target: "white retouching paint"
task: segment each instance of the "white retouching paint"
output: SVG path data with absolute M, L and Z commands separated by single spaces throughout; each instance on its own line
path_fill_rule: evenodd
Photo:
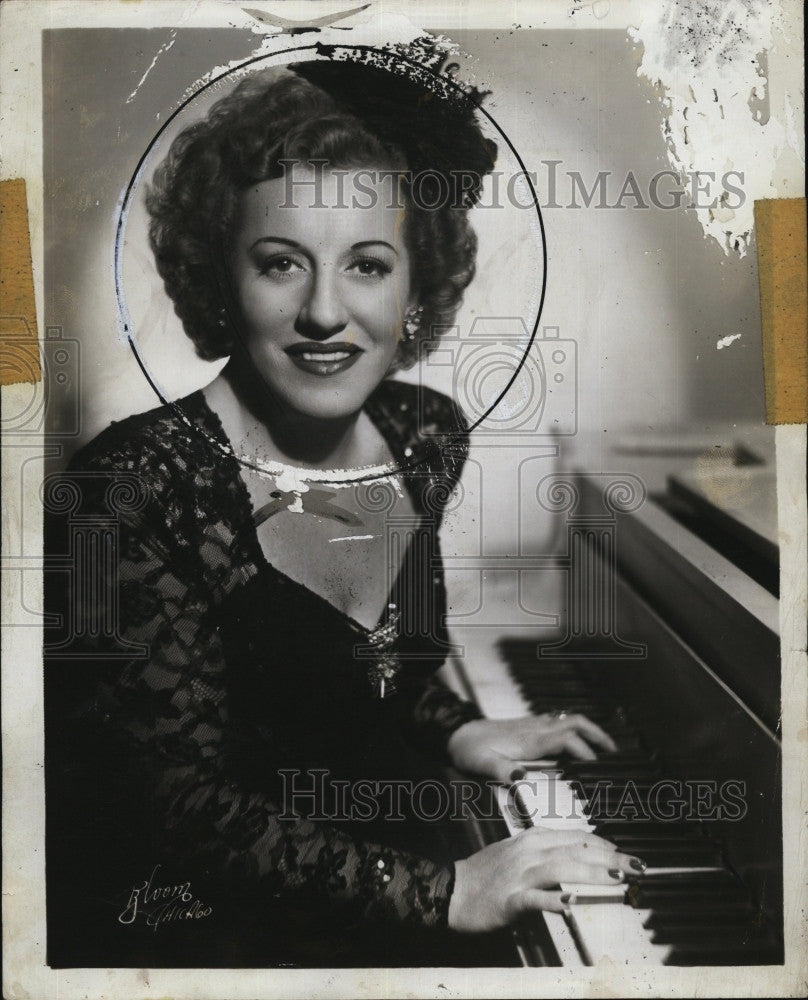
M 171 32 L 170 39 L 160 47 L 142 76 L 137 85 L 127 98 L 125 103 L 129 104 L 137 96 L 137 92 L 146 80 L 162 54 L 170 50 L 176 41 L 177 33 L 176 29 Z
M 716 348 L 718 351 L 730 346 L 734 342 L 741 339 L 742 335 L 741 333 L 735 333 L 721 338 L 717 341 Z
M 628 31 L 632 40 L 643 48 L 638 72 L 656 88 L 663 109 L 662 129 L 671 165 L 690 188 L 694 171 L 699 171 L 702 186 L 712 189 L 701 195 L 694 209 L 705 235 L 716 239 L 728 255 L 746 255 L 753 227 L 754 199 L 778 197 L 774 181 L 774 166 L 785 146 L 795 142 L 797 132 L 780 119 L 770 101 L 768 69 L 772 46 L 783 25 L 781 0 L 667 0 L 644 5 L 638 26 Z M 725 195 L 720 179 L 731 171 L 730 182 L 744 193 Z

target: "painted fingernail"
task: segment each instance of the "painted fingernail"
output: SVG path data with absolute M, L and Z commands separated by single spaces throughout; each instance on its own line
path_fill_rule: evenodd
M 647 866 L 644 862 L 637 858 L 631 858 L 629 863 L 631 868 L 638 872 L 643 873 L 647 870 Z
M 527 771 L 523 768 L 520 767 L 515 769 L 511 772 L 510 777 L 510 781 L 517 781 L 525 778 Z
M 623 880 L 624 874 L 620 869 L 615 868 L 610 870 L 609 868 L 608 873 L 610 877 L 616 880 L 621 881 Z
M 560 898 L 561 903 L 566 906 L 573 904 L 575 901 L 575 896 L 570 893 L 563 893 Z

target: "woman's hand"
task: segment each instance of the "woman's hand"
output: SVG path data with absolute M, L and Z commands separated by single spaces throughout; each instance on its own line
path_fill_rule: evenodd
M 597 757 L 594 748 L 615 752 L 616 746 L 607 733 L 583 715 L 574 714 L 547 714 L 502 720 L 482 719 L 467 722 L 452 734 L 448 743 L 448 751 L 453 765 L 460 770 L 485 776 L 498 781 L 509 782 L 525 776 L 519 761 L 541 759 L 564 752 L 580 759 L 588 760 Z
M 508 926 L 522 915 L 542 910 L 562 911 L 575 901 L 560 891 L 559 883 L 619 884 L 629 875 L 639 875 L 645 868 L 640 860 L 623 854 L 612 845 L 592 834 L 551 831 L 538 827 L 524 831 L 509 839 L 491 845 L 464 860 L 456 862 L 455 886 L 449 903 L 448 920 L 450 929 L 466 933 L 485 932 Z

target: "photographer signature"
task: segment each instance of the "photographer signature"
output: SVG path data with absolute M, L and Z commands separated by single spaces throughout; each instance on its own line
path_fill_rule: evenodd
M 139 886 L 133 886 L 126 907 L 118 916 L 118 921 L 123 924 L 132 924 L 140 917 L 156 931 L 161 925 L 172 922 L 201 919 L 210 916 L 213 907 L 206 905 L 193 895 L 190 882 L 162 885 L 155 885 L 155 877 L 161 865 L 156 864 L 148 879 Z

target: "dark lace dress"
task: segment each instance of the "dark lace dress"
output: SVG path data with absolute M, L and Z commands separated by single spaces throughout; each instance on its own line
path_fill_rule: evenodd
M 68 472 L 81 491 L 81 518 L 107 517 L 111 484 L 132 494 L 117 510 L 118 558 L 106 581 L 119 599 L 118 629 L 95 632 L 75 657 L 46 663 L 49 960 L 53 965 L 232 966 L 304 966 L 449 964 L 452 935 L 446 929 L 459 823 L 416 820 L 408 791 L 419 783 L 431 790 L 451 732 L 479 713 L 433 676 L 446 656 L 445 591 L 436 530 L 465 458 L 463 439 L 442 436 L 457 429 L 454 407 L 445 396 L 386 381 L 365 407 L 398 461 L 407 465 L 406 486 L 419 519 L 389 598 L 389 616 L 369 631 L 265 560 L 258 542 L 249 495 L 221 425 L 200 394 L 112 425 L 77 455 Z M 121 643 L 134 643 L 135 655 L 121 656 Z

